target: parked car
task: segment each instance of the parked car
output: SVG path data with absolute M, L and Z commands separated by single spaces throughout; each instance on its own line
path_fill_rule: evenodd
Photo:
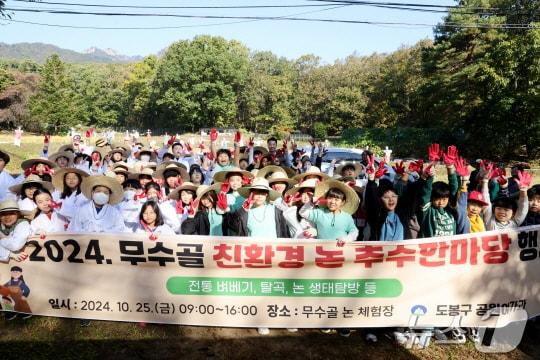
M 327 153 L 323 156 L 322 160 L 321 169 L 325 173 L 333 160 L 336 160 L 335 165 L 338 166 L 348 162 L 353 163 L 360 163 L 362 160 L 362 156 L 363 150 L 356 149 L 342 148 L 328 148 Z

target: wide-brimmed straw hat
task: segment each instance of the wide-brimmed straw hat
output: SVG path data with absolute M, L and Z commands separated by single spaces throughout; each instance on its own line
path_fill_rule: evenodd
M 57 164 L 45 158 L 32 158 L 34 159 L 29 159 L 22 162 L 20 167 L 24 170 L 25 170 L 32 167 L 33 165 L 41 163 L 47 165 L 51 168 L 58 168 Z
M 326 180 L 330 178 L 327 174 L 323 173 L 319 168 L 315 166 L 311 166 L 305 173 L 300 174 L 293 177 L 293 179 L 301 183 L 307 176 L 314 175 L 318 176 L 321 180 Z
M 150 161 L 155 161 L 157 157 L 157 156 L 154 150 L 149 148 L 143 148 L 137 153 L 136 158 L 136 159 L 140 160 L 141 155 L 144 154 L 149 154 L 150 156 Z
M 4 161 L 6 165 L 10 162 L 10 157 L 8 153 L 4 151 L 1 151 L 0 149 L 0 159 L 1 157 Z
M 140 175 L 145 175 L 153 177 L 154 175 L 154 171 L 152 168 L 148 167 L 144 167 L 144 168 L 138 171 L 135 171 L 131 173 L 129 173 L 129 178 L 132 179 L 138 179 Z
M 58 152 L 51 154 L 48 158 L 48 159 L 56 164 L 57 159 L 63 157 L 67 159 L 68 161 L 68 166 L 72 166 L 73 165 L 74 157 L 74 153 L 73 153 L 69 151 L 61 151 L 63 152 Z
M 233 168 L 233 169 L 222 171 L 216 173 L 213 178 L 214 182 L 224 182 L 230 174 L 235 173 L 239 173 L 243 178 L 244 176 L 249 178 L 252 179 L 254 178 L 254 175 L 250 172 L 243 170 L 239 168 Z
M 268 165 L 258 171 L 257 173 L 257 177 L 264 178 L 269 178 L 269 176 L 276 172 L 286 173 L 286 170 L 282 167 L 274 165 Z
M 87 199 L 92 200 L 92 192 L 94 188 L 98 186 L 102 186 L 108 188 L 111 192 L 109 200 L 109 205 L 115 205 L 122 201 L 123 197 L 123 189 L 121 185 L 114 178 L 102 175 L 97 175 L 84 178 L 81 187 L 81 191 Z
M 89 174 L 82 170 L 77 168 L 73 168 L 69 167 L 71 168 L 64 168 L 57 171 L 55 173 L 52 178 L 52 184 L 56 190 L 60 191 L 61 193 L 64 189 L 64 179 L 66 174 L 70 173 L 74 173 L 80 175 L 82 179 L 89 176 Z
M 169 162 L 160 164 L 155 172 L 154 176 L 161 179 L 165 180 L 164 174 L 168 171 L 173 171 L 177 172 L 178 176 L 179 174 L 183 180 L 186 181 L 190 179 L 189 174 L 183 165 L 176 162 L 171 161 Z M 183 166 L 178 166 L 181 165 Z
M 27 177 L 26 177 L 22 183 L 9 187 L 10 191 L 16 194 L 20 194 L 22 189 L 24 185 L 29 184 L 36 184 L 40 185 L 44 188 L 45 188 L 51 192 L 54 190 L 53 187 L 52 183 L 47 181 L 42 181 L 40 177 L 37 175 L 32 174 Z
M 59 146 L 61 147 L 57 150 L 58 153 L 68 151 L 74 153 L 75 153 L 75 149 L 73 145 L 69 144 L 66 144 L 66 145 Z
M 0 213 L 7 212 L 20 211 L 17 201 L 16 201 L 12 199 L 7 199 L 5 200 L 0 202 Z
M 119 153 L 121 154 L 123 159 L 127 159 L 129 155 L 129 151 L 124 148 L 118 147 L 109 151 L 108 154 L 111 158 L 114 153 Z
M 342 209 L 342 211 L 350 214 L 354 214 L 358 208 L 360 201 L 358 196 L 354 189 L 342 182 L 335 180 L 326 180 L 319 183 L 315 188 L 315 192 L 314 197 L 318 199 L 319 198 L 325 197 L 329 189 L 334 188 L 341 190 L 345 195 L 345 203 Z
M 284 196 L 291 195 L 293 196 L 301 190 L 305 188 L 309 188 L 314 189 L 321 182 L 317 179 L 309 179 L 293 187 L 286 192 Z
M 271 184 L 281 182 L 287 183 L 289 185 L 293 185 L 297 184 L 297 181 L 290 179 L 284 171 L 276 171 L 271 174 L 267 179 L 270 185 Z
M 176 200 L 180 199 L 180 195 L 181 191 L 185 190 L 189 190 L 195 192 L 198 190 L 198 186 L 190 182 L 185 182 L 176 188 L 169 194 L 169 198 L 172 199 Z
M 215 183 L 212 185 L 200 185 L 197 189 L 196 193 L 197 199 L 199 202 L 201 200 L 203 196 L 211 191 L 213 191 L 217 194 L 220 190 L 222 183 Z
M 362 169 L 363 166 L 361 164 L 357 163 L 348 162 L 337 167 L 334 173 L 339 175 L 343 176 L 342 171 L 347 167 L 353 167 L 354 169 L 354 177 L 356 177 L 361 173 Z
M 104 147 L 108 145 L 107 140 L 104 138 L 100 138 L 95 141 L 95 146 L 98 147 Z
M 261 178 L 255 178 L 253 181 L 251 186 L 247 187 L 243 187 L 238 190 L 238 192 L 243 198 L 248 198 L 251 190 L 260 190 L 267 191 L 269 195 L 268 196 L 268 201 L 273 201 L 281 197 L 280 193 L 275 191 L 271 188 L 267 179 Z

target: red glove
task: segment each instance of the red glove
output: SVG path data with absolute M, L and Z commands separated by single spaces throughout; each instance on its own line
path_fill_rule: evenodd
M 180 215 L 182 215 L 184 213 L 184 209 L 183 204 L 181 200 L 177 200 L 176 203 L 176 213 Z
M 61 208 L 63 203 L 61 202 L 55 202 L 54 200 L 50 200 L 48 205 L 49 205 L 50 208 L 55 209 L 59 209 Z
M 242 175 L 242 186 L 244 186 L 251 185 L 252 179 L 244 175 L 243 177 Z
M 294 196 L 292 195 L 286 195 L 284 199 L 285 203 L 290 204 L 297 202 L 301 200 L 301 193 L 297 192 Z
M 428 178 L 432 176 L 431 172 L 432 166 L 433 168 L 433 163 L 430 163 L 424 170 L 424 174 L 426 178 Z
M 192 152 L 193 149 L 192 148 L 189 142 L 186 142 L 185 145 L 185 147 L 188 152 Z
M 303 231 L 303 234 L 305 238 L 313 238 L 313 236 L 307 229 Z
M 388 171 L 385 166 L 385 162 L 383 161 L 382 160 L 379 164 L 377 171 L 375 173 L 375 178 L 380 178 L 386 174 L 388 173 Z
M 480 167 L 481 173 L 483 177 L 491 178 L 493 170 L 494 165 L 492 162 L 484 161 L 486 160 L 481 160 L 480 163 Z
M 240 131 L 236 131 L 234 137 L 234 143 L 238 144 L 239 142 L 240 144 L 241 138 L 241 133 Z
M 518 178 L 519 179 L 515 180 L 521 190 L 527 190 L 530 186 L 532 182 L 532 177 L 528 172 L 524 171 L 518 171 Z
M 321 198 L 320 198 L 315 201 L 315 205 L 320 206 L 327 206 L 327 199 L 323 197 Z
M 430 145 L 429 150 L 429 160 L 433 162 L 434 161 L 439 161 L 440 159 L 440 146 L 438 143 L 434 143 Z
M 415 172 L 419 174 L 421 174 L 423 170 L 423 161 L 421 158 L 420 160 L 414 161 L 409 164 L 408 170 L 411 172 Z
M 47 131 L 44 136 L 44 144 L 48 145 L 50 142 L 50 136 Z
M 172 135 L 171 137 L 170 135 L 168 142 L 166 143 L 170 146 L 174 144 L 176 140 L 176 135 Z
M 192 200 L 190 203 L 190 205 L 188 211 L 188 216 L 194 216 L 198 208 L 199 204 L 199 200 Z
M 456 146 L 452 145 L 447 148 L 447 152 L 443 154 L 443 160 L 446 166 L 454 165 L 458 158 L 458 150 Z
M 373 155 L 368 155 L 367 158 L 367 173 L 370 174 L 374 174 L 375 172 L 375 161 Z
M 285 140 L 284 139 L 282 147 L 285 151 L 288 147 L 288 142 L 289 141 Z
M 253 196 L 254 196 L 252 192 L 251 192 L 248 198 L 248 199 L 245 200 L 242 206 L 245 211 L 249 211 L 252 206 L 253 202 Z
M 227 198 L 226 193 L 223 192 L 219 192 L 217 196 L 217 207 L 222 210 L 225 211 L 227 210 L 228 206 Z
M 201 141 L 199 145 L 199 148 L 201 151 L 205 149 L 205 146 L 203 141 Z
M 208 152 L 206 156 L 208 160 L 213 161 L 214 159 L 214 154 L 212 152 Z
M 218 134 L 217 129 L 213 128 L 212 128 L 210 132 L 210 138 L 212 142 L 213 142 L 217 141 L 218 137 Z
M 400 163 L 393 166 L 393 168 L 396 173 L 397 174 L 401 176 L 405 174 L 405 170 L 404 163 L 402 160 Z
M 224 181 L 221 186 L 220 191 L 226 194 L 227 193 L 230 191 L 230 184 L 228 179 Z
M 91 134 L 90 130 L 87 130 L 85 133 L 85 137 L 88 138 L 92 137 L 91 136 Z
M 470 171 L 468 168 L 467 163 L 465 159 L 459 156 L 455 163 L 456 171 L 458 175 L 462 177 L 466 177 L 470 175 Z

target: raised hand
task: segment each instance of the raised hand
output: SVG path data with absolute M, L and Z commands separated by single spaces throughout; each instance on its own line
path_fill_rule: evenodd
M 249 139 L 248 146 L 250 148 L 254 146 L 254 137 L 250 137 Z
M 401 176 L 405 174 L 405 168 L 404 163 L 402 160 L 400 163 L 396 163 L 394 167 L 393 165 L 393 168 L 396 173 L 397 174 Z
M 212 128 L 210 132 L 210 136 L 211 142 L 213 142 L 217 141 L 218 137 L 218 132 L 216 128 Z
M 493 170 L 494 164 L 491 162 L 483 160 L 481 160 L 480 163 L 480 176 L 484 179 L 489 179 Z
M 167 143 L 170 147 L 171 146 L 175 143 L 176 140 L 176 136 L 175 135 L 171 135 L 168 140 Z
M 438 161 L 439 161 L 441 157 L 440 155 L 441 149 L 440 151 L 440 146 L 438 143 L 434 143 L 429 146 L 429 159 L 431 162 Z
M 327 206 L 327 199 L 323 197 L 322 197 L 318 199 L 313 199 L 315 205 L 320 206 Z
M 458 150 L 456 146 L 452 145 L 447 148 L 447 152 L 442 154 L 443 156 L 443 160 L 446 166 L 449 166 L 454 165 L 458 158 Z
M 251 208 L 253 204 L 253 192 L 251 192 L 249 196 L 244 202 L 242 206 L 245 211 L 249 211 Z
M 191 153 L 193 151 L 192 147 L 190 143 L 186 141 L 185 144 L 185 148 L 187 153 Z
M 244 175 L 243 177 L 242 175 L 242 186 L 244 186 L 251 185 L 252 179 Z
M 184 213 L 184 209 L 183 204 L 181 200 L 177 200 L 176 203 L 175 207 L 176 209 L 176 213 L 179 215 L 183 215 Z
M 226 194 L 227 193 L 230 191 L 230 184 L 228 179 L 224 181 L 221 186 L 220 191 Z
M 422 174 L 424 161 L 421 158 L 420 160 L 414 161 L 409 164 L 408 169 L 411 172 L 415 172 L 420 175 Z
M 424 174 L 425 178 L 433 177 L 435 176 L 435 172 L 434 163 L 430 163 L 423 171 L 423 176 Z
M 228 207 L 228 205 L 226 193 L 223 192 L 219 192 L 217 195 L 217 202 L 216 206 L 221 210 L 226 211 Z
M 374 174 L 375 172 L 375 161 L 373 155 L 368 155 L 367 158 L 367 170 L 366 170 L 368 174 Z
M 202 152 L 205 148 L 204 141 L 201 141 L 199 144 L 199 148 L 201 151 Z
M 188 216 L 192 217 L 196 214 L 199 204 L 199 200 L 195 199 L 196 200 L 191 200 L 188 210 Z
M 389 172 L 388 171 L 386 168 L 384 160 L 383 162 L 382 160 L 379 164 L 377 171 L 375 173 L 375 178 L 380 178 Z
M 455 163 L 456 173 L 460 176 L 464 178 L 468 178 L 470 174 L 470 171 L 468 167 L 467 163 L 465 159 L 459 156 Z
M 48 132 L 46 132 L 44 136 L 44 145 L 48 145 L 50 142 L 50 136 Z
M 530 186 L 532 182 L 532 177 L 528 172 L 524 171 L 518 171 L 518 179 L 515 180 L 519 187 L 520 191 L 526 191 Z
M 239 144 L 241 140 L 242 136 L 240 131 L 236 131 L 234 137 L 234 142 L 235 144 Z

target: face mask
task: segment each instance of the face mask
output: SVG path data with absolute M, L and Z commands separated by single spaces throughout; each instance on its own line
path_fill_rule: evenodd
M 101 206 L 107 204 L 109 200 L 109 195 L 101 192 L 95 192 L 97 193 L 93 193 L 92 198 L 95 203 L 96 204 Z
M 150 155 L 141 155 L 140 158 L 141 161 L 144 162 L 149 162 L 150 160 Z
M 124 200 L 133 200 L 134 197 L 136 193 L 135 190 L 125 190 L 124 193 Z

